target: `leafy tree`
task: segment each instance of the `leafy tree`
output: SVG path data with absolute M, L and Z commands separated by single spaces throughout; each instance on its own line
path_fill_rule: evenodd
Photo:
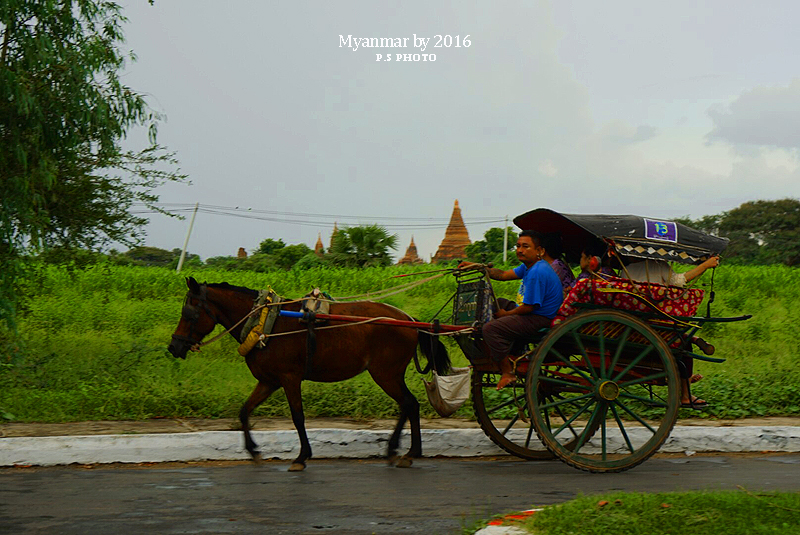
M 476 241 L 465 248 L 465 252 L 469 260 L 474 262 L 495 261 L 499 255 L 501 260 L 504 246 L 504 228 L 492 227 L 484 233 L 484 239 Z M 518 237 L 519 236 L 508 226 L 508 240 L 510 257 L 514 259 L 513 249 Z
M 729 259 L 742 264 L 762 264 L 783 263 L 791 266 L 800 264 L 800 200 L 788 198 L 774 201 L 760 200 L 747 202 L 732 210 L 716 215 L 704 216 L 696 221 L 686 217 L 674 219 L 693 228 L 715 235 L 728 238 L 730 242 L 724 254 Z
M 231 270 L 229 266 L 236 263 L 239 260 L 243 260 L 235 257 L 229 256 L 216 256 L 207 258 L 204 263 L 205 266 L 217 269 Z
M 149 246 L 139 246 L 131 249 L 123 254 L 132 260 L 137 264 L 151 266 L 159 266 L 166 267 L 176 259 L 180 257 L 181 249 L 174 249 L 171 251 Z M 192 255 L 187 254 L 187 258 Z
M 720 234 L 732 240 L 725 254 L 746 263 L 783 263 L 791 266 L 800 264 L 800 200 L 788 198 L 774 201 L 761 200 L 747 202 L 723 215 L 719 224 Z
M 101 0 L 72 0 L 52 1 L 4 0 L 0 6 L 0 318 L 12 323 L 15 300 L 14 283 L 21 269 L 20 256 L 27 251 L 56 246 L 97 248 L 113 240 L 132 245 L 142 238 L 140 230 L 147 220 L 131 213 L 130 208 L 136 201 L 165 214 L 153 204 L 157 199 L 151 190 L 167 181 L 185 178 L 173 169 L 176 159 L 156 143 L 156 126 L 160 117 L 149 109 L 143 97 L 122 83 L 119 74 L 131 56 L 121 53 L 123 16 L 119 5 Z M 141 152 L 123 151 L 120 142 L 133 127 L 144 126 L 149 130 L 149 146 Z
M 386 229 L 378 225 L 361 225 L 363 226 L 347 227 L 339 230 L 332 239 L 328 254 L 332 263 L 336 265 L 355 267 L 386 266 L 392 264 L 392 258 L 389 250 L 396 250 L 398 237 L 387 233 Z
M 278 268 L 275 257 L 271 255 L 267 255 L 259 253 L 255 253 L 245 258 L 240 258 L 229 256 L 221 256 L 208 258 L 205 262 L 205 266 L 228 271 L 252 271 L 261 273 L 271 271 Z
M 329 266 L 329 261 L 324 257 L 317 256 L 314 252 L 307 254 L 301 258 L 292 266 L 292 270 L 306 270 L 316 268 L 321 268 Z
M 675 218 L 673 218 L 673 221 L 680 223 L 689 227 L 712 235 L 719 236 L 720 230 L 720 223 L 724 215 L 725 214 L 719 214 L 717 215 L 710 215 L 702 216 L 700 219 L 694 220 L 686 216 Z
M 44 263 L 50 264 L 67 265 L 81 269 L 104 261 L 110 258 L 102 253 L 79 248 L 57 247 L 53 247 L 44 250 L 36 257 Z
M 302 258 L 308 254 L 313 252 L 309 247 L 304 244 L 296 244 L 287 246 L 277 251 L 273 255 L 278 266 L 284 269 L 290 269 Z
M 271 255 L 277 251 L 287 246 L 282 239 L 275 240 L 268 238 L 261 242 L 257 251 L 258 253 Z

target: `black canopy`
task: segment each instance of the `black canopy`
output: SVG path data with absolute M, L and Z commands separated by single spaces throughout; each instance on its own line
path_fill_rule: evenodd
M 710 235 L 673 221 L 630 215 L 609 215 L 563 214 L 547 209 L 539 208 L 516 217 L 513 222 L 522 230 L 533 230 L 544 233 L 557 232 L 561 234 L 565 252 L 573 258 L 579 257 L 582 250 L 594 240 L 601 239 L 613 243 L 618 253 L 625 256 L 647 259 L 655 259 L 690 264 L 699 264 L 710 256 L 721 253 L 727 246 L 728 239 Z

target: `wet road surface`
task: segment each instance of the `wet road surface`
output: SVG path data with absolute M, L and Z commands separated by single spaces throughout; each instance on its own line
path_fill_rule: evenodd
M 458 533 L 474 521 L 497 514 L 566 501 L 580 493 L 593 494 L 619 490 L 655 492 L 706 489 L 788 490 L 800 492 L 800 455 L 658 456 L 622 474 L 586 474 L 557 461 L 526 462 L 504 457 L 493 459 L 418 459 L 411 469 L 395 469 L 378 460 L 358 461 L 312 460 L 304 473 L 288 473 L 288 462 L 266 462 L 258 466 L 247 463 L 208 463 L 141 466 L 114 466 L 0 469 L 0 533 L 120 534 L 125 533 L 315 533 L 389 534 L 406 533 Z

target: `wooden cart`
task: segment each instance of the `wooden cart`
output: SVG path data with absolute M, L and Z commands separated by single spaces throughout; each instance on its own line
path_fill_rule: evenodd
M 542 330 L 516 365 L 517 382 L 498 392 L 499 367 L 489 357 L 478 328 L 490 317 L 493 296 L 489 280 L 481 271 L 456 272 L 458 288 L 454 297 L 453 325 L 473 324 L 476 333 L 455 338 L 473 367 L 472 382 L 473 405 L 477 419 L 487 436 L 507 452 L 526 459 L 540 459 L 554 456 L 575 467 L 593 472 L 617 472 L 632 468 L 653 455 L 668 438 L 680 410 L 681 381 L 688 378 L 693 358 L 716 363 L 725 360 L 700 354 L 691 342 L 704 323 L 739 321 L 751 317 L 715 318 L 710 315 L 711 290 L 706 316 L 697 315 L 704 291 L 633 282 L 625 279 L 591 277 L 579 281 L 567 297 L 551 329 Z M 576 257 L 588 240 L 600 240 L 607 245 L 610 254 L 629 259 L 657 259 L 696 265 L 725 248 L 727 240 L 707 235 L 673 222 L 630 216 L 588 216 L 560 214 L 544 208 L 521 215 L 513 221 L 521 228 L 561 234 L 567 256 Z M 537 447 L 537 436 L 547 450 Z

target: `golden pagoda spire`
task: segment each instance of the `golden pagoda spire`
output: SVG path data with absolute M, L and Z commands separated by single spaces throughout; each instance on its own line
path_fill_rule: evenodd
M 445 236 L 436 253 L 432 258 L 432 262 L 461 259 L 465 258 L 465 247 L 471 244 L 466 226 L 464 224 L 458 200 L 456 199 L 454 205 L 449 224 L 445 232 Z

